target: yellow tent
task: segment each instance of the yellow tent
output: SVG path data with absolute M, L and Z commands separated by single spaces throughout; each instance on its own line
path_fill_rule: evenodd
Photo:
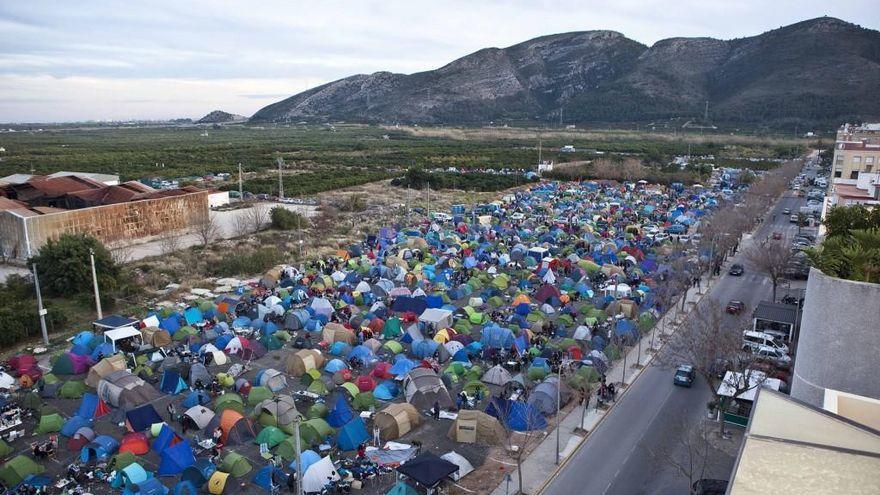
M 226 485 L 229 473 L 225 473 L 220 471 L 215 471 L 211 476 L 208 482 L 208 491 L 213 495 L 218 495 L 222 494 Z

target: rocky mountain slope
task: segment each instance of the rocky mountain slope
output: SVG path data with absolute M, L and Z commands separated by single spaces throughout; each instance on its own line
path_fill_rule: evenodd
M 704 38 L 671 38 L 648 47 L 612 31 L 575 32 L 546 36 L 501 49 L 488 47 L 435 70 L 408 75 L 385 72 L 351 76 L 309 90 L 258 110 L 251 121 L 338 120 L 367 122 L 478 123 L 510 120 L 559 121 L 560 111 L 564 122 L 616 122 L 701 117 L 708 100 L 710 121 L 731 123 L 780 122 L 828 123 L 880 117 L 880 98 L 875 97 L 880 84 L 880 33 L 832 18 L 824 17 L 794 24 L 756 36 L 731 40 Z
M 195 122 L 198 124 L 207 124 L 224 123 L 246 121 L 247 117 L 218 110 L 214 110 Z

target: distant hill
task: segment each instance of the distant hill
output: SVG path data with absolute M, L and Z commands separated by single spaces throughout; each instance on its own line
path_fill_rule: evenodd
M 224 123 L 240 121 L 246 121 L 247 117 L 226 112 L 219 110 L 214 110 L 195 122 L 198 124 L 207 124 Z
M 708 100 L 710 121 L 730 123 L 762 123 L 779 122 L 829 123 L 880 117 L 880 32 L 824 16 L 750 37 L 731 40 L 704 38 L 670 38 L 648 47 L 613 31 L 590 31 L 549 35 L 504 48 L 485 48 L 435 70 L 408 75 L 385 72 L 355 75 L 317 87 L 265 107 L 253 115 L 251 121 L 340 120 L 360 122 L 477 123 L 508 120 L 559 121 L 560 110 L 564 122 L 620 122 L 702 117 Z

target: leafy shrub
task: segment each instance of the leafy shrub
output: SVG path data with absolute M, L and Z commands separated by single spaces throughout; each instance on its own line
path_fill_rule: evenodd
M 91 292 L 93 286 L 89 256 L 90 250 L 94 251 L 96 272 L 102 295 L 108 295 L 124 284 L 123 272 L 110 253 L 98 240 L 93 237 L 81 234 L 66 234 L 55 240 L 49 240 L 27 264 L 36 263 L 41 287 L 46 295 L 56 297 L 67 297 L 84 292 Z
M 275 206 L 270 211 L 270 217 L 272 228 L 279 230 L 297 230 L 309 224 L 309 221 L 304 217 L 298 213 L 279 206 Z
M 215 265 L 211 269 L 212 275 L 220 277 L 227 277 L 243 275 L 251 275 L 264 272 L 282 261 L 283 257 L 281 251 L 274 247 L 265 247 L 242 253 L 235 252 L 223 258 Z
M 0 285 L 0 297 L 5 302 L 0 307 L 0 347 L 5 348 L 31 338 L 40 336 L 41 330 L 33 284 L 22 277 L 14 275 L 9 277 L 5 286 Z M 61 329 L 68 320 L 67 315 L 59 308 L 55 307 L 47 300 L 44 305 L 48 311 L 46 317 L 47 328 L 49 332 Z

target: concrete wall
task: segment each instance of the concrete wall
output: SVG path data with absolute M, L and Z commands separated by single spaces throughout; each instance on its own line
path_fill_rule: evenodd
M 810 272 L 807 286 L 795 366 L 792 381 L 791 396 L 821 408 L 824 402 L 824 389 L 828 388 L 872 398 L 880 399 L 880 289 L 880 284 L 857 282 L 831 277 L 814 268 Z
M 0 211 L 0 253 L 4 259 L 23 259 L 27 258 L 25 242 L 25 227 L 24 218 L 8 211 Z
M 208 219 L 208 191 L 201 191 L 185 195 L 80 209 L 30 217 L 25 220 L 27 241 L 29 241 L 30 252 L 34 253 L 49 240 L 67 233 L 81 233 L 93 236 L 110 248 L 120 247 L 150 240 L 170 231 L 185 230 Z M 0 237 L 19 237 L 24 246 L 25 232 L 0 220 Z M 28 254 L 25 248 L 19 255 L 20 259 L 26 258 Z

